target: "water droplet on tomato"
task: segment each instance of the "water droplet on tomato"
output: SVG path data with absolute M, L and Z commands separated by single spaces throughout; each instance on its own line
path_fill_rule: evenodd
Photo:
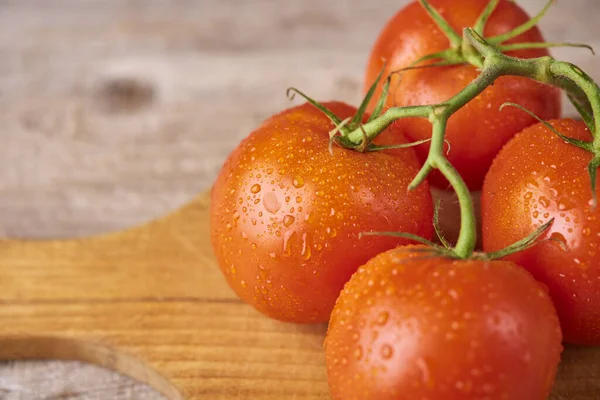
M 551 204 L 549 199 L 544 196 L 541 196 L 539 199 L 539 203 L 544 207 L 549 207 L 550 205 Z
M 294 223 L 295 219 L 296 218 L 291 215 L 285 215 L 284 218 L 283 223 L 285 227 L 289 227 L 290 226 Z
M 272 192 L 269 192 L 264 195 L 263 199 L 263 203 L 266 210 L 270 213 L 275 214 L 281 207 L 281 205 L 278 200 L 276 195 Z
M 309 242 L 309 238 L 306 232 L 302 236 L 302 245 L 301 254 L 302 258 L 306 261 L 306 260 L 310 259 L 312 253 L 311 252 L 311 247 Z
M 303 187 L 305 183 L 303 178 L 302 177 L 296 176 L 295 178 L 294 176 L 293 183 L 292 181 L 294 187 L 299 188 Z
M 248 239 L 248 235 L 244 232 L 241 232 L 240 236 L 244 239 Z
M 534 211 L 533 214 L 533 218 L 537 218 L 539 217 L 539 213 L 538 211 Z
M 582 234 L 587 237 L 588 235 L 589 237 L 591 233 L 591 229 L 589 227 L 585 227 L 584 229 L 583 227 Z
M 291 256 L 291 243 L 293 238 L 296 234 L 296 232 L 294 231 L 286 231 L 283 235 L 283 255 L 287 257 Z
M 226 226 L 227 231 L 231 231 L 232 229 L 232 225 L 231 223 L 227 223 Z
M 247 286 L 246 282 L 243 280 L 242 281 L 241 279 L 240 284 L 242 287 L 242 288 L 246 288 Z
M 381 326 L 384 326 L 387 322 L 389 318 L 389 313 L 385 311 L 383 311 L 377 316 L 376 323 Z
M 255 184 L 250 188 L 251 193 L 256 194 L 260 192 L 261 190 L 261 186 L 259 184 Z
M 391 346 L 388 344 L 384 344 L 381 349 L 381 356 L 384 360 L 388 360 L 392 358 L 394 352 L 392 346 Z
M 361 360 L 361 359 L 363 355 L 363 350 L 361 346 L 357 346 L 354 352 L 354 357 L 357 361 Z

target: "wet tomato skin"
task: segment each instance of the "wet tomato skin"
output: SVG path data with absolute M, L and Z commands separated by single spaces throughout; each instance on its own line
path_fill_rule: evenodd
M 335 400 L 375 399 L 384 400 L 434 399 L 457 400 L 480 399 L 545 400 L 551 392 L 562 350 L 559 322 L 547 292 L 528 272 L 512 263 L 503 261 L 459 261 L 437 256 L 425 256 L 420 246 L 407 246 L 380 254 L 361 267 L 345 286 L 333 310 L 325 342 L 326 365 L 331 393 Z
M 497 152 L 513 136 L 526 127 L 536 122 L 531 116 L 514 108 L 498 109 L 505 101 L 517 102 L 544 119 L 559 118 L 561 108 L 560 90 L 522 77 L 506 76 L 500 78 L 491 86 L 451 117 L 446 132 L 446 139 L 451 145 L 449 160 L 456 167 L 471 190 L 476 191 L 481 189 L 485 174 Z M 406 67 L 423 56 L 448 49 L 449 41 L 420 5 L 415 0 L 396 13 L 384 27 L 372 48 L 365 75 L 364 90 L 368 90 L 385 64 L 385 75 Z M 428 68 L 404 72 L 401 77 L 393 75 L 387 106 L 412 106 L 444 102 L 467 86 L 479 74 L 475 67 L 468 65 Z M 466 27 L 472 26 L 490 0 L 430 0 L 431 6 L 436 7 L 459 34 Z M 527 21 L 530 17 L 514 2 L 501 0 L 486 27 L 485 36 L 489 37 L 509 31 Z M 431 136 L 431 125 L 427 119 L 407 118 L 395 122 L 401 130 L 411 141 L 426 139 Z M 538 28 L 533 28 L 508 43 L 541 42 L 543 38 Z M 523 58 L 541 57 L 550 54 L 544 49 L 532 49 L 506 53 Z M 445 190 L 449 183 L 436 171 L 429 176 L 431 185 Z M 416 152 L 423 162 L 427 157 L 429 145 L 416 147 Z
M 482 212 L 483 246 L 485 251 L 496 251 L 528 235 L 551 218 L 555 219 L 543 239 L 556 239 L 542 241 L 529 250 L 512 255 L 506 258 L 526 268 L 540 281 L 547 285 L 561 320 L 562 328 L 566 342 L 585 345 L 599 345 L 600 339 L 600 209 L 591 207 L 592 193 L 587 167 L 592 158 L 592 154 L 565 142 L 541 124 L 537 124 L 516 135 L 498 155 L 487 175 L 482 193 Z M 593 138 L 583 122 L 568 119 L 551 121 L 551 125 L 564 135 L 589 142 Z
M 344 284 L 361 264 L 378 253 L 407 242 L 403 239 L 379 236 L 366 236 L 359 240 L 359 233 L 369 231 L 405 231 L 429 238 L 432 234 L 432 201 L 427 183 L 411 193 L 406 189 L 418 170 L 418 161 L 412 149 L 364 153 L 333 147 L 334 155 L 328 152 L 329 132 L 334 126 L 326 116 L 308 103 L 284 111 L 266 120 L 239 145 L 228 157 L 212 189 L 210 226 L 212 245 L 219 265 L 232 289 L 246 302 L 270 317 L 288 322 L 307 323 L 327 321 L 334 303 Z M 325 104 L 342 119 L 353 115 L 357 109 L 342 103 L 331 102 Z M 400 135 L 387 133 L 378 138 L 378 143 L 402 142 Z

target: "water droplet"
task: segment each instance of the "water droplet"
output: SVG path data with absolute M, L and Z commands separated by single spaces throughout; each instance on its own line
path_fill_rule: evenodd
M 283 236 L 283 255 L 287 257 L 291 255 L 291 244 L 292 238 L 296 235 L 296 231 L 286 231 Z
M 361 346 L 357 346 L 354 352 L 354 357 L 357 361 L 361 359 L 363 355 L 363 351 Z
M 251 193 L 256 194 L 260 192 L 261 190 L 261 186 L 258 184 L 254 184 L 251 188 Z
M 589 227 L 585 227 L 584 229 L 583 227 L 582 234 L 585 236 L 590 236 L 591 233 L 591 229 Z
M 292 184 L 293 182 L 294 187 L 299 188 L 303 187 L 305 182 L 304 183 L 304 179 L 302 177 L 296 176 L 297 177 L 294 177 Z
M 393 355 L 393 348 L 388 344 L 384 344 L 381 349 L 381 357 L 386 360 L 389 360 Z
M 263 199 L 263 203 L 266 210 L 270 213 L 275 214 L 281 207 L 281 205 L 278 200 L 276 195 L 272 192 L 269 192 L 264 195 Z
M 268 253 L 269 257 L 270 257 L 274 259 L 277 257 L 275 252 L 270 252 Z
M 240 284 L 242 287 L 242 288 L 246 288 L 247 286 L 246 282 L 243 280 L 242 281 L 241 279 Z
M 232 229 L 232 225 L 231 223 L 227 223 L 226 226 L 227 231 L 233 230 Z
M 331 208 L 330 212 L 330 216 L 334 216 L 336 212 L 334 208 Z
M 526 200 L 530 200 L 533 196 L 533 193 L 531 192 L 527 192 L 524 197 Z
M 244 239 L 248 239 L 248 235 L 244 232 L 241 232 L 240 236 Z
M 235 266 L 231 266 L 230 270 L 232 275 L 235 275 L 237 272 L 237 270 Z
M 260 198 L 259 200 L 258 198 L 254 200 L 254 204 L 258 204 L 260 202 Z
M 541 196 L 538 201 L 542 206 L 547 208 L 548 207 L 550 206 L 550 200 L 547 198 L 543 196 Z
M 294 223 L 295 219 L 296 218 L 291 215 L 285 215 L 283 222 L 284 226 L 287 227 L 291 226 Z
M 251 246 L 251 247 L 254 251 L 257 247 L 257 244 L 256 243 L 252 243 Z
M 562 211 L 565 210 L 567 209 L 565 208 L 567 208 L 565 204 L 561 203 L 558 205 L 558 209 Z
M 255 218 L 251 218 L 251 221 L 252 225 L 256 225 L 257 224 L 257 220 Z
M 383 326 L 387 323 L 389 318 L 389 314 L 387 311 L 383 311 L 377 316 L 376 323 L 381 326 Z
M 533 218 L 537 218 L 539 217 L 539 213 L 538 211 L 534 211 L 533 214 Z

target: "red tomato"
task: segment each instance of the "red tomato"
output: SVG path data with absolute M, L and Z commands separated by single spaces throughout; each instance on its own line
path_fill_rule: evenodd
M 428 238 L 432 236 L 432 203 L 427 183 L 413 192 L 407 192 L 407 187 L 418 170 L 418 161 L 412 149 L 363 153 L 334 147 L 334 156 L 328 152 L 329 134 L 333 125 L 326 116 L 311 105 L 306 104 L 285 111 L 268 119 L 231 153 L 218 176 L 212 192 L 210 227 L 212 243 L 218 263 L 231 287 L 242 299 L 270 317 L 281 320 L 301 323 L 326 322 L 344 284 L 361 264 L 378 253 L 407 242 L 403 239 L 378 236 L 358 238 L 359 233 L 367 231 L 400 231 L 409 232 Z M 325 104 L 343 119 L 355 114 L 355 108 L 338 102 Z M 384 136 L 378 143 L 386 142 Z
M 529 250 L 512 255 L 508 259 L 526 268 L 540 281 L 548 286 L 561 321 L 565 341 L 578 344 L 599 345 L 600 340 L 600 209 L 591 207 L 592 193 L 587 167 L 592 158 L 592 154 L 565 142 L 541 124 L 536 124 L 516 136 L 498 155 L 487 176 L 482 193 L 482 211 L 483 247 L 486 252 L 496 251 L 528 235 L 551 218 L 555 219 L 546 236 L 559 241 L 544 241 Z M 566 136 L 587 141 L 591 140 L 591 134 L 583 122 L 566 119 L 550 122 L 560 132 Z
M 405 400 L 423 399 L 457 400 L 476 399 L 545 400 L 551 392 L 562 352 L 561 335 L 558 318 L 546 290 L 524 269 L 506 261 L 456 260 L 423 253 L 424 247 L 409 246 L 385 252 L 372 259 L 354 275 L 344 288 L 333 310 L 325 342 L 326 362 L 330 389 L 335 400 Z
M 480 190 L 485 174 L 498 151 L 515 134 L 536 121 L 532 117 L 516 109 L 497 110 L 505 101 L 517 102 L 544 119 L 558 118 L 560 114 L 561 100 L 559 90 L 522 77 L 509 76 L 501 78 L 450 118 L 445 139 L 452 145 L 448 159 L 457 169 L 471 190 Z M 388 22 L 375 43 L 368 62 L 365 80 L 365 92 L 374 81 L 386 62 L 385 75 L 408 66 L 423 56 L 450 48 L 448 40 L 418 3 L 412 2 L 400 11 Z M 400 82 L 396 74 L 392 80 L 387 106 L 409 106 L 441 103 L 456 94 L 477 77 L 478 71 L 470 65 L 439 67 L 405 72 Z M 473 25 L 489 0 L 430 0 L 457 32 L 462 33 L 462 29 Z M 485 36 L 489 37 L 507 32 L 527 21 L 529 16 L 514 2 L 501 0 L 485 28 Z M 431 124 L 425 119 L 410 118 L 401 120 L 396 123 L 411 141 L 426 139 L 431 136 Z M 539 30 L 535 28 L 508 42 L 542 42 L 543 38 Z M 534 49 L 509 53 L 524 58 L 529 58 L 549 55 L 546 49 Z M 434 186 L 446 189 L 449 183 L 436 170 L 430 177 L 430 183 Z M 416 147 L 417 154 L 423 162 L 427 157 L 429 145 Z

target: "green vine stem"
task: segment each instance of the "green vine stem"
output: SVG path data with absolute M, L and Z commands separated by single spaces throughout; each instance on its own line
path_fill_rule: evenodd
M 411 189 L 420 185 L 434 169 L 438 169 L 451 184 L 458 197 L 461 213 L 461 223 L 459 236 L 454 249 L 455 256 L 461 258 L 472 257 L 477 237 L 476 222 L 472 200 L 468 189 L 462 178 L 444 155 L 445 132 L 447 123 L 451 116 L 495 82 L 499 77 L 507 75 L 521 76 L 563 89 L 573 98 L 578 109 L 584 115 L 588 109 L 592 115 L 588 124 L 594 138 L 589 149 L 595 154 L 589 169 L 594 188 L 596 172 L 595 166 L 600 165 L 600 87 L 584 72 L 578 67 L 570 63 L 558 61 L 549 56 L 531 59 L 520 59 L 503 54 L 498 47 L 487 42 L 473 28 L 465 28 L 463 39 L 471 45 L 480 59 L 483 67 L 478 77 L 454 97 L 440 104 L 390 108 L 383 114 L 345 135 L 345 140 L 355 144 L 364 143 L 365 139 L 371 141 L 395 121 L 402 118 L 412 117 L 427 118 L 432 124 L 432 133 L 430 150 L 424 165 L 410 185 Z

